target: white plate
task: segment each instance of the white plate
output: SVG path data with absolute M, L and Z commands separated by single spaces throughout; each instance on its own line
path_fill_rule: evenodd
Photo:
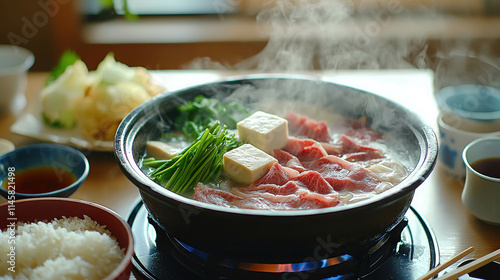
M 72 146 L 79 149 L 98 151 L 104 151 L 108 152 L 113 151 L 113 141 L 97 141 L 84 136 L 80 127 L 76 127 L 72 129 L 60 129 L 47 126 L 42 119 L 41 111 L 41 107 L 37 102 L 29 106 L 26 111 L 21 114 L 16 122 L 10 128 L 11 132 L 43 141 Z
M 18 119 L 10 128 L 11 132 L 43 141 L 50 142 L 72 146 L 83 150 L 102 151 L 110 152 L 114 150 L 113 141 L 96 141 L 82 134 L 81 128 L 77 127 L 70 129 L 60 129 L 47 126 L 42 119 L 40 102 L 33 102 L 18 118 Z M 167 91 L 218 80 L 225 76 L 216 71 L 209 71 L 205 70 L 195 71 L 192 70 L 188 71 L 183 70 L 175 71 L 149 70 L 153 77 L 153 83 L 157 84 Z

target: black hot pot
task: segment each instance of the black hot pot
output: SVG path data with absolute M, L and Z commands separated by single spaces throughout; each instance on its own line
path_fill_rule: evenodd
M 123 172 L 139 189 L 142 199 L 151 219 L 172 237 L 186 244 L 213 256 L 257 263 L 288 263 L 314 259 L 321 259 L 353 252 L 374 241 L 397 225 L 404 217 L 411 203 L 415 189 L 423 182 L 433 169 L 437 153 L 437 139 L 432 129 L 418 116 L 406 108 L 380 96 L 374 94 L 309 77 L 281 75 L 251 76 L 196 86 L 160 95 L 134 109 L 120 124 L 115 137 L 115 154 Z M 354 118 L 366 117 L 370 127 L 383 135 L 391 150 L 391 156 L 404 163 L 409 171 L 409 176 L 396 186 L 372 198 L 349 205 L 312 210 L 282 211 L 249 210 L 228 208 L 202 203 L 169 191 L 148 178 L 141 170 L 138 163 L 145 153 L 145 143 L 149 140 L 157 140 L 166 132 L 172 129 L 172 123 L 177 113 L 176 107 L 200 94 L 220 98 L 228 97 L 238 99 L 247 104 L 264 104 L 268 99 L 288 101 L 292 99 L 317 108 L 325 108 L 343 116 Z

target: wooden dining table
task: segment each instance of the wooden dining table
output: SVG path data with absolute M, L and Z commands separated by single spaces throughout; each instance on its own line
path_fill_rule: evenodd
M 450 177 L 441 167 L 438 159 L 435 169 L 426 180 L 416 189 L 412 204 L 416 211 L 425 219 L 432 230 L 438 242 L 441 262 L 449 259 L 470 246 L 474 246 L 476 250 L 468 258 L 478 258 L 500 248 L 500 227 L 487 224 L 475 218 L 468 210 L 461 201 L 464 180 Z M 437 132 L 436 118 L 439 112 L 435 99 L 434 76 L 432 70 L 418 69 L 400 69 L 398 70 L 342 70 L 298 73 L 357 88 L 390 98 L 418 114 Z M 140 200 L 138 189 L 126 177 L 119 168 L 112 150 L 105 151 L 83 150 L 90 162 L 90 172 L 87 179 L 71 197 L 101 204 L 115 211 L 126 219 L 130 211 Z M 236 76 L 245 76 L 259 74 L 249 71 L 175 70 L 157 70 L 151 72 L 155 82 L 164 87 L 166 92 L 198 84 L 226 79 Z M 0 137 L 12 141 L 17 147 L 47 141 L 33 136 L 20 135 L 11 131 L 11 126 L 30 110 L 41 105 L 38 96 L 49 73 L 45 72 L 29 72 L 26 93 L 28 103 L 25 111 L 17 115 L 0 115 Z M 133 274 L 132 278 L 139 276 Z

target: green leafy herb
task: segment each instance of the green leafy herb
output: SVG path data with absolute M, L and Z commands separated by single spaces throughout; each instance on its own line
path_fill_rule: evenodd
M 207 183 L 211 183 L 218 179 L 222 172 L 223 158 L 224 153 L 241 145 L 242 143 L 236 139 L 235 135 L 231 134 L 226 131 L 226 126 L 221 126 L 220 122 L 215 122 L 214 124 L 204 129 L 203 133 L 189 146 L 184 149 L 180 154 L 169 160 L 157 160 L 150 158 L 143 161 L 144 166 L 155 168 L 153 172 L 149 174 L 150 178 L 173 192 L 181 194 L 194 188 L 198 182 Z
M 180 129 L 189 139 L 193 139 L 199 136 L 203 132 L 204 128 L 218 121 L 229 129 L 235 129 L 238 121 L 248 116 L 250 112 L 240 103 L 235 101 L 224 104 L 215 98 L 209 98 L 199 95 L 193 101 L 187 102 L 178 107 L 180 114 L 176 121 L 176 124 Z
M 62 129 L 69 128 L 76 126 L 76 122 L 65 122 L 61 120 L 52 120 L 44 113 L 46 112 L 42 112 L 42 118 L 44 122 L 45 123 L 50 126 L 56 128 Z M 70 116 L 73 117 L 73 115 Z M 68 119 L 69 118 L 65 119 L 68 120 Z
M 74 64 L 76 61 L 80 60 L 80 57 L 74 52 L 70 50 L 66 50 L 62 55 L 59 60 L 58 64 L 53 68 L 47 80 L 46 81 L 45 85 L 47 85 L 51 83 L 57 79 L 60 75 L 64 73 L 67 67 Z
M 121 2 L 124 14 L 124 18 L 131 21 L 135 21 L 139 18 L 137 14 L 132 13 L 129 8 L 128 1 L 126 0 L 121 0 Z M 115 4 L 113 0 L 98 0 L 99 7 L 101 11 L 100 10 L 101 14 L 104 11 L 111 9 L 113 10 L 113 14 L 116 14 L 115 10 Z
M 130 12 L 129 6 L 128 5 L 127 0 L 123 0 L 123 4 L 124 14 L 125 19 L 132 21 L 134 21 L 138 20 L 138 15 Z

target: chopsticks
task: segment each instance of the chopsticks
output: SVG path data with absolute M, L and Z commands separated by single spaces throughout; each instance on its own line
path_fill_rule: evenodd
M 461 267 L 436 279 L 434 280 L 445 280 L 456 279 L 460 276 L 466 274 L 479 268 L 486 264 L 496 260 L 500 258 L 500 249 L 499 249 Z M 474 247 L 470 247 L 460 253 L 446 262 L 434 268 L 424 275 L 418 278 L 418 280 L 425 280 L 436 275 L 443 270 L 460 259 L 473 251 L 474 251 Z
M 490 253 L 468 264 L 442 276 L 436 279 L 436 280 L 440 280 L 455 279 L 462 275 L 466 274 L 479 268 L 488 263 L 500 258 L 500 249 L 497 249 L 497 250 Z
M 452 258 L 436 267 L 417 279 L 418 280 L 425 280 L 430 278 L 434 276 L 454 263 L 468 254 L 474 251 L 475 249 L 474 247 L 470 247 L 468 248 Z

